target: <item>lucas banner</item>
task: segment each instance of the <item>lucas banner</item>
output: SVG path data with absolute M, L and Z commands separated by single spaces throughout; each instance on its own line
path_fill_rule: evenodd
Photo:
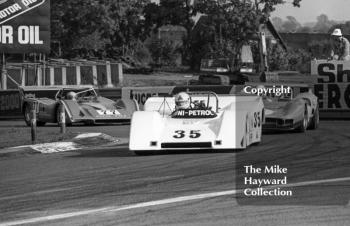
M 50 0 L 0 0 L 0 49 L 2 53 L 50 53 Z

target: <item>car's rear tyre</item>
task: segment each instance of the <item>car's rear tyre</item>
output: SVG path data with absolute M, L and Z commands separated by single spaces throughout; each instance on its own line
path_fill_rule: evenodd
M 307 108 L 305 105 L 303 120 L 302 119 L 302 124 L 300 126 L 297 130 L 297 131 L 302 133 L 306 131 L 308 127 L 308 113 Z
M 312 130 L 314 130 L 318 128 L 319 122 L 319 107 L 317 106 L 315 110 L 314 115 L 311 120 L 309 128 Z

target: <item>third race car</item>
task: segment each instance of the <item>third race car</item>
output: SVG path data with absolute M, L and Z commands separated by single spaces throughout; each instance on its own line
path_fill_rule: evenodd
M 263 100 L 265 108 L 265 122 L 263 125 L 263 131 L 272 130 L 295 130 L 300 132 L 304 132 L 308 129 L 316 129 L 319 124 L 319 115 L 318 98 L 312 92 L 312 90 L 308 84 L 259 84 L 266 88 L 269 88 L 286 86 L 290 87 L 291 93 L 284 93 L 280 95 L 270 94 L 263 96 Z

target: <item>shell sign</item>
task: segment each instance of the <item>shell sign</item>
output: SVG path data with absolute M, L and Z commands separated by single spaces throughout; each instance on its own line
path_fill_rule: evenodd
M 49 0 L 0 0 L 0 51 L 4 53 L 25 53 L 38 52 L 45 53 L 50 51 L 50 4 Z

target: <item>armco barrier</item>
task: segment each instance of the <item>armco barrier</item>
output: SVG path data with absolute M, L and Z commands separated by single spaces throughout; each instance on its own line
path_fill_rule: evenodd
M 150 87 L 135 87 L 109 88 L 99 89 L 100 95 L 114 100 L 121 98 L 125 98 L 136 99 L 140 105 L 142 110 L 143 105 L 148 98 L 152 96 L 171 96 L 182 91 L 212 91 L 218 94 L 223 94 L 236 93 L 243 89 L 244 85 L 236 86 L 219 86 L 172 86 Z M 342 83 L 335 86 L 332 84 L 318 84 L 314 85 L 315 94 L 319 97 L 320 105 L 320 116 L 323 118 L 350 118 L 349 97 L 350 99 L 350 83 L 346 84 Z M 8 90 L 4 91 L 0 91 L 0 119 L 15 118 L 22 118 L 20 110 L 20 100 L 18 90 Z M 33 92 L 36 97 L 51 97 L 53 98 L 56 92 L 51 90 L 50 92 L 42 90 Z M 340 93 L 345 93 L 343 95 L 337 95 Z M 341 91 L 334 91 L 338 89 Z M 342 97 L 343 99 L 339 98 L 337 97 Z
M 219 85 L 215 86 L 170 86 L 148 87 L 123 87 L 122 90 L 122 98 L 126 98 L 135 99 L 138 103 L 140 107 L 140 109 L 143 109 L 143 106 L 145 102 L 149 97 L 154 96 L 171 96 L 183 91 L 212 91 L 218 94 L 228 94 L 234 92 L 236 86 L 224 86 Z
M 1 119 L 14 118 L 18 118 L 21 116 L 20 107 L 20 98 L 18 90 L 8 90 L 4 91 L 0 91 L 0 117 Z
M 312 87 L 316 96 L 318 96 L 320 105 L 320 118 L 350 118 L 350 83 L 335 84 L 327 84 L 325 88 L 323 84 L 316 84 Z M 244 87 L 243 85 L 239 85 L 235 86 L 176 86 L 153 87 L 128 87 L 122 88 L 122 98 L 135 98 L 138 102 L 142 110 L 144 104 L 148 97 L 152 96 L 156 96 L 173 95 L 179 92 L 184 91 L 212 91 L 218 94 L 232 94 L 240 92 Z M 291 83 L 290 81 L 285 84 Z M 342 96 L 341 93 L 345 93 Z

